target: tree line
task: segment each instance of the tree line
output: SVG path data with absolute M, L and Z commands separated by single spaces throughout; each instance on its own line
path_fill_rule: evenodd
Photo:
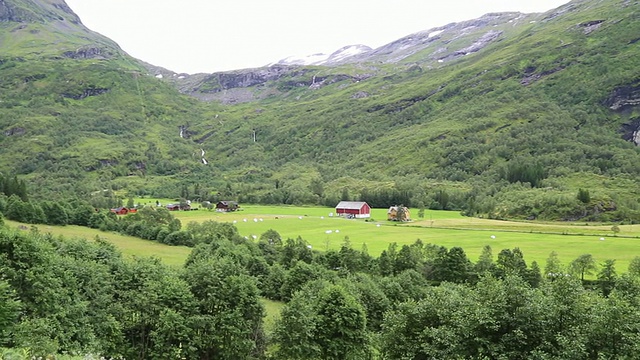
M 613 259 L 598 266 L 593 256 L 587 254 L 563 265 L 552 252 L 543 270 L 535 263 L 527 264 L 520 249 L 501 249 L 495 258 L 489 245 L 474 263 L 460 247 L 447 248 L 418 241 L 401 247 L 394 243 L 377 258 L 369 255 L 365 246 L 356 250 L 346 237 L 340 249 L 321 252 L 311 248 L 302 238 L 284 239 L 272 229 L 255 240 L 241 236 L 233 224 L 210 222 L 188 224 L 184 230 L 194 240 L 194 248 L 182 268 L 171 268 L 152 258 L 125 259 L 114 246 L 98 238 L 93 242 L 55 237 L 37 232 L 0 229 L 0 347 L 29 349 L 34 357 L 60 353 L 81 355 L 92 354 L 131 359 L 164 359 L 174 357 L 193 359 L 419 359 L 426 358 L 493 359 L 573 359 L 634 358 L 640 343 L 640 257 L 633 260 L 627 273 L 618 276 Z M 274 328 L 266 328 L 263 319 L 265 312 L 261 297 L 286 303 Z

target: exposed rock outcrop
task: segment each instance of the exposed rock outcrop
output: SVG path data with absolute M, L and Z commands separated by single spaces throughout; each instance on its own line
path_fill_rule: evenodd
M 0 22 L 14 21 L 14 14 L 12 8 L 11 8 L 6 4 L 5 0 L 0 0 Z
M 447 61 L 463 56 L 480 51 L 482 49 L 498 39 L 504 33 L 501 31 L 491 30 L 483 35 L 471 45 L 462 49 L 453 52 L 444 57 L 440 58 L 439 60 Z
M 539 80 L 542 78 L 562 70 L 565 68 L 563 67 L 557 67 L 555 68 L 550 70 L 538 72 L 537 73 L 535 68 L 531 69 L 529 69 L 525 73 L 525 75 L 520 82 L 523 85 L 530 85 L 530 84 Z
M 487 45 L 501 37 L 503 31 L 494 29 L 494 27 L 511 23 L 528 21 L 534 16 L 515 12 L 506 12 L 504 13 L 489 13 L 477 19 L 456 23 L 452 23 L 409 35 L 370 51 L 343 59 L 342 63 L 371 62 L 398 63 L 417 53 L 430 49 L 430 53 L 425 56 L 428 60 L 441 62 L 479 51 Z M 462 36 L 469 36 L 477 33 L 478 39 L 472 44 L 458 49 L 450 47 L 451 41 Z
M 612 110 L 616 111 L 620 111 L 626 108 L 630 107 L 634 107 L 640 105 L 640 80 L 637 80 L 632 83 L 628 85 L 621 86 L 614 89 L 608 98 L 604 103 L 608 107 Z
M 92 46 L 87 46 L 78 49 L 75 51 L 68 51 L 62 54 L 64 56 L 73 59 L 108 59 L 113 57 L 113 55 L 108 49 Z
M 81 100 L 88 97 L 93 96 L 95 96 L 103 94 L 109 91 L 109 89 L 103 88 L 86 88 L 88 89 L 84 89 L 81 93 L 64 93 L 63 95 L 64 97 L 73 99 L 77 100 Z
M 21 127 L 14 127 L 4 131 L 4 135 L 7 136 L 17 136 L 25 134 L 26 130 L 25 128 Z
M 53 3 L 52 5 L 53 7 L 62 11 L 65 13 L 72 15 L 75 17 L 76 17 L 76 15 L 73 11 L 65 2 L 60 2 L 62 3 Z
M 593 21 L 589 21 L 578 24 L 578 27 L 583 28 L 583 31 L 585 35 L 587 35 L 596 30 L 600 27 L 605 20 L 591 20 Z
M 621 128 L 622 138 L 627 141 L 632 142 L 636 145 L 640 145 L 640 118 L 633 118 L 629 123 L 623 124 Z
M 240 88 L 245 88 L 263 84 L 269 81 L 277 80 L 286 75 L 295 76 L 300 74 L 295 67 L 283 66 L 273 66 L 265 68 L 250 69 L 235 71 L 215 73 L 208 76 L 203 80 L 201 85 L 197 90 L 206 93 L 213 93 L 222 91 L 227 89 Z M 300 72 L 304 73 L 305 69 Z
M 360 99 L 369 97 L 371 95 L 367 92 L 363 91 L 360 91 L 356 93 L 350 98 L 355 99 Z

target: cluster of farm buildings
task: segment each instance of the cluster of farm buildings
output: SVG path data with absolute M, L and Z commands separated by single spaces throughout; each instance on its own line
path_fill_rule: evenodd
M 371 208 L 366 202 L 352 201 L 341 201 L 336 207 L 336 214 L 347 218 L 366 219 L 371 217 Z M 387 212 L 387 219 L 394 221 L 410 221 L 410 213 L 408 208 L 401 206 L 391 206 Z M 237 201 L 218 201 L 215 207 L 216 211 L 227 212 L 237 211 L 240 207 Z M 164 207 L 170 211 L 176 211 L 181 210 L 185 211 L 192 210 L 190 202 L 184 203 L 169 204 Z M 124 215 L 137 212 L 136 208 L 119 207 L 110 210 L 117 215 Z M 205 207 L 212 208 L 211 203 L 208 204 L 204 203 Z
M 240 208 L 238 202 L 234 201 L 219 201 L 215 206 L 216 211 L 227 212 L 235 211 Z M 188 211 L 193 210 L 189 201 L 185 203 L 174 203 L 168 204 L 164 206 L 167 210 L 172 211 Z M 137 212 L 137 208 L 129 208 L 122 206 L 124 207 L 120 207 L 111 209 L 109 210 L 117 215 L 124 215 Z M 212 204 L 208 202 L 202 203 L 207 207 L 212 207 Z
M 336 207 L 336 214 L 347 218 L 364 219 L 371 217 L 371 207 L 366 202 L 350 201 L 341 201 Z M 397 206 L 391 206 L 387 212 L 387 219 L 394 221 L 410 221 L 410 213 L 408 208 L 401 205 Z

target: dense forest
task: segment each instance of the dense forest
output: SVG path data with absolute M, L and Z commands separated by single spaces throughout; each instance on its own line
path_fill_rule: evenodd
M 137 359 L 488 359 L 632 359 L 637 357 L 640 335 L 640 257 L 636 257 L 624 274 L 620 275 L 611 259 L 598 266 L 588 253 L 567 264 L 561 264 L 552 252 L 543 270 L 534 263 L 527 265 L 519 248 L 499 250 L 496 257 L 488 245 L 476 261 L 471 261 L 460 247 L 447 248 L 419 242 L 399 247 L 394 243 L 376 259 L 364 249 L 354 249 L 346 237 L 340 249 L 321 252 L 309 249 L 303 238 L 282 240 L 275 230 L 266 231 L 255 243 L 239 235 L 233 224 L 209 222 L 190 225 L 185 231 L 198 241 L 183 267 L 171 268 L 152 258 L 125 259 L 114 246 L 98 238 L 93 241 L 59 238 L 29 230 L 0 229 L 0 349 L 7 360 L 56 355 L 64 359 L 94 357 Z M 263 298 L 286 302 L 277 322 L 266 328 Z

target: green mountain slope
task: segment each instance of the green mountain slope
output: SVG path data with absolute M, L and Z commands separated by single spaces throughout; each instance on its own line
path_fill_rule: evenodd
M 2 98 L 0 104 L 0 168 L 5 172 L 24 176 L 37 194 L 68 193 L 88 194 L 110 188 L 123 194 L 153 194 L 158 196 L 233 197 L 243 201 L 275 203 L 333 203 L 341 197 L 360 198 L 382 207 L 402 202 L 413 207 L 459 208 L 470 214 L 501 218 L 506 217 L 640 221 L 637 180 L 640 170 L 637 137 L 640 97 L 639 59 L 640 5 L 631 1 L 576 1 L 544 14 L 495 14 L 423 35 L 421 45 L 400 56 L 390 56 L 395 45 L 343 64 L 329 67 L 275 67 L 214 74 L 179 75 L 133 60 L 107 39 L 84 28 L 71 13 L 64 11 L 60 20 L 46 11 L 18 21 L 15 9 L 38 4 L 58 15 L 64 1 L 36 2 L 4 1 L 14 6 L 13 15 L 0 7 L 1 76 Z M 577 199 L 578 189 L 589 190 L 590 197 Z
M 104 189 L 117 188 L 111 181 L 120 176 L 139 175 L 148 171 L 164 175 L 181 169 L 184 159 L 190 160 L 195 147 L 187 142 L 172 143 L 179 133 L 179 126 L 198 117 L 200 109 L 195 99 L 179 95 L 173 88 L 149 75 L 141 63 L 127 55 L 112 41 L 84 27 L 63 1 L 7 1 L 1 3 L 0 42 L 3 50 L 0 57 L 0 128 L 3 132 L 0 141 L 1 150 L 0 166 L 5 173 L 23 175 L 29 179 L 31 190 L 39 194 L 85 194 Z

